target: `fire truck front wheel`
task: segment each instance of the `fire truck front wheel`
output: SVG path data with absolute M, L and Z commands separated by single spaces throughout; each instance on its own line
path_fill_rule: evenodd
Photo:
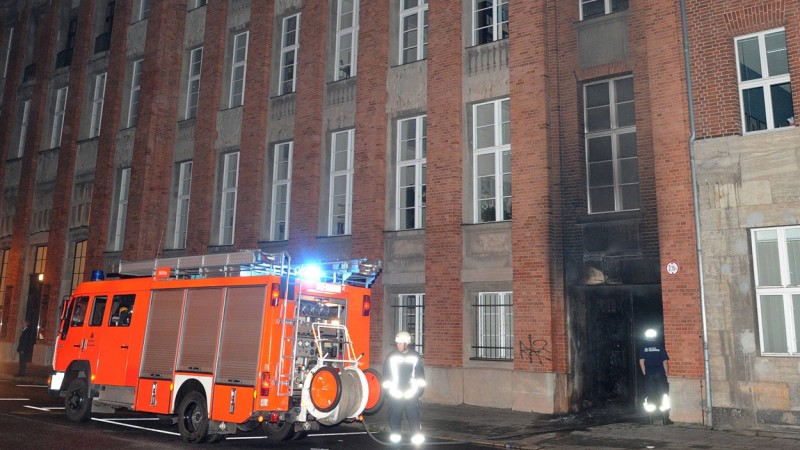
M 88 384 L 86 378 L 76 378 L 68 386 L 65 397 L 65 414 L 71 421 L 78 422 L 84 422 L 90 419 L 91 411 L 91 400 L 88 395 Z
M 209 422 L 205 396 L 196 391 L 191 391 L 183 398 L 178 411 L 178 425 L 181 437 L 187 443 L 199 443 L 204 441 L 208 433 Z

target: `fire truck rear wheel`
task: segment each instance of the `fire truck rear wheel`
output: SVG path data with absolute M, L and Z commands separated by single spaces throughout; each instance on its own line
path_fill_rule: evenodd
M 183 399 L 179 407 L 178 420 L 178 426 L 182 439 L 187 443 L 199 443 L 205 440 L 208 433 L 209 422 L 205 396 L 196 391 L 190 391 Z
M 78 422 L 84 422 L 90 419 L 91 411 L 91 400 L 88 396 L 88 384 L 86 378 L 76 378 L 70 383 L 66 392 L 65 401 L 65 414 L 71 421 Z
M 265 422 L 263 424 L 264 431 L 269 438 L 278 441 L 286 441 L 291 439 L 295 436 L 294 428 L 294 424 L 290 422 L 280 421 L 275 423 Z

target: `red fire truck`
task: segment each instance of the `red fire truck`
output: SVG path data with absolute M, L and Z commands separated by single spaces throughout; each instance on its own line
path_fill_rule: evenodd
M 380 270 L 380 262 L 357 260 L 293 267 L 287 253 L 268 254 L 255 250 L 120 263 L 118 279 L 83 282 L 63 305 L 49 389 L 51 394 L 65 397 L 66 416 L 75 422 L 87 421 L 93 412 L 112 412 L 118 409 L 148 412 L 177 424 L 182 438 L 189 443 L 216 442 L 229 435 L 262 426 L 272 438 L 285 440 L 304 436 L 307 431 L 359 419 L 364 414 L 374 413 L 381 405 L 380 375 L 369 366 L 370 289 Z

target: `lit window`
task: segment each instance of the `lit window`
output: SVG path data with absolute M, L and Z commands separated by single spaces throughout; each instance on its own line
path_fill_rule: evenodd
M 300 21 L 300 13 L 283 19 L 283 28 L 281 46 L 280 79 L 280 95 L 295 92 L 296 86 L 297 62 L 299 47 Z
M 199 101 L 199 91 L 203 52 L 203 48 L 202 47 L 191 50 L 190 60 L 189 75 L 187 83 L 187 97 L 186 118 L 188 119 L 195 118 L 197 114 L 197 109 Z
M 57 90 L 55 106 L 54 110 L 53 123 L 51 134 L 51 148 L 60 147 L 63 128 L 64 116 L 65 116 L 68 88 L 69 87 L 64 87 Z
M 736 38 L 736 53 L 738 65 L 738 79 L 744 132 L 749 132 L 786 127 L 795 124 L 785 31 L 781 29 L 768 31 Z
M 800 227 L 791 227 L 758 229 L 751 232 L 758 312 L 761 349 L 762 354 L 784 354 L 795 355 L 799 354 L 797 341 L 800 330 Z
M 400 8 L 400 43 L 399 47 L 400 51 L 400 63 L 403 64 L 427 58 L 428 32 L 428 0 L 402 0 Z
M 628 0 L 580 0 L 580 8 L 581 20 L 585 20 L 628 9 Z
M 477 302 L 474 306 L 476 328 L 475 333 L 474 357 L 478 359 L 513 360 L 513 294 L 509 292 L 482 292 L 477 295 Z
M 352 198 L 353 172 L 354 146 L 354 129 L 333 133 L 331 145 L 330 192 L 329 201 L 329 225 L 328 234 L 332 236 L 351 234 Z
M 407 331 L 412 337 L 412 342 L 410 347 L 422 355 L 424 352 L 424 302 L 425 294 L 402 294 L 397 296 L 397 301 L 395 305 L 397 321 L 397 331 Z
M 271 224 L 271 232 L 270 239 L 273 241 L 284 240 L 288 239 L 289 210 L 291 194 L 291 179 L 293 146 L 293 142 L 287 142 L 285 143 L 277 144 L 274 149 L 272 193 Z
M 142 70 L 143 60 L 134 61 L 131 80 L 130 97 L 128 120 L 128 127 L 132 127 L 136 125 L 138 116 L 138 108 L 141 83 Z
M 192 161 L 180 163 L 178 178 L 178 183 L 176 195 L 175 224 L 173 242 L 173 248 L 185 248 L 188 225 L 188 218 L 193 164 Z
M 420 116 L 398 121 L 397 138 L 397 229 L 416 229 L 425 227 L 426 187 L 426 116 Z
M 473 0 L 473 45 L 480 45 L 508 38 L 509 32 L 508 0 Z
M 338 0 L 336 31 L 336 55 L 335 80 L 340 80 L 356 76 L 359 8 L 359 0 Z
M 246 32 L 235 35 L 233 49 L 231 73 L 231 81 L 229 107 L 231 108 L 243 105 L 244 99 L 245 79 L 247 59 L 248 42 L 249 32 Z
M 639 209 L 640 205 L 638 159 L 637 152 L 633 77 L 624 77 L 585 85 L 585 135 L 589 212 L 597 213 Z
M 220 215 L 219 232 L 219 245 L 232 245 L 234 241 L 234 233 L 236 210 L 238 181 L 239 159 L 239 152 L 234 152 L 224 155 L 223 166 L 222 185 Z
M 473 170 L 474 222 L 488 222 L 510 220 L 512 216 L 511 190 L 510 104 L 508 99 L 504 99 L 473 105 Z

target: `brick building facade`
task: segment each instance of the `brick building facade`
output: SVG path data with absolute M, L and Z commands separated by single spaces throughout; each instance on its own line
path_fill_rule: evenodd
M 662 329 L 670 356 L 675 420 L 704 421 L 704 354 L 690 141 L 691 127 L 685 75 L 680 2 L 629 2 L 625 0 L 560 1 L 286 0 L 191 0 L 185 1 L 107 0 L 0 1 L 0 88 L 0 181 L 0 247 L 3 257 L 2 358 L 13 357 L 13 342 L 26 316 L 43 330 L 34 358 L 45 363 L 52 355 L 59 302 L 95 268 L 113 272 L 118 261 L 230 251 L 249 248 L 289 252 L 295 261 L 360 257 L 382 259 L 385 268 L 374 289 L 371 351 L 384 354 L 399 328 L 411 332 L 429 367 L 428 401 L 502 407 L 522 411 L 559 412 L 613 403 L 634 409 L 643 394 L 635 355 L 645 328 Z M 697 152 L 732 139 L 772 139 L 741 135 L 732 37 L 785 26 L 790 56 L 798 37 L 796 7 L 785 1 L 758 1 L 754 11 L 737 12 L 742 2 L 687 1 L 696 94 Z M 710 209 L 711 182 L 699 182 L 703 222 L 730 216 Z M 728 359 L 726 345 L 712 338 L 712 362 Z M 699 166 L 700 179 L 717 174 L 715 163 Z M 719 239 L 715 225 L 703 226 L 703 239 Z M 728 382 L 731 374 L 712 372 L 714 383 Z M 732 331 L 712 315 L 721 335 Z M 789 399 L 769 411 L 792 410 Z M 755 313 L 755 292 L 746 295 Z M 726 399 L 725 408 L 746 408 Z M 773 393 L 773 384 L 753 386 Z

